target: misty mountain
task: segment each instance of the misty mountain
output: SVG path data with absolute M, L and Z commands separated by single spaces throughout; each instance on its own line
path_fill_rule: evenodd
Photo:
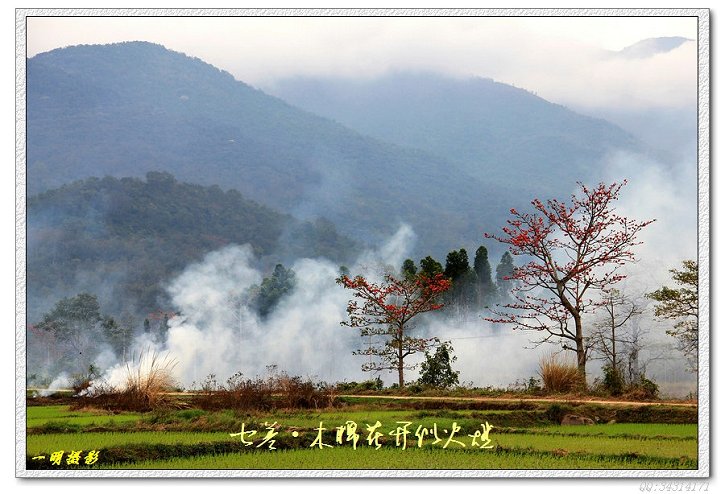
M 229 244 L 250 244 L 255 255 L 261 259 L 259 268 L 279 262 L 289 263 L 299 257 L 324 257 L 342 262 L 352 258 L 359 248 L 353 241 L 339 234 L 329 221 L 302 222 L 246 199 L 236 190 L 224 191 L 217 186 L 206 187 L 179 182 L 169 173 L 149 172 L 145 181 L 134 178 L 90 178 L 41 193 L 28 199 L 27 275 L 29 318 L 33 322 L 58 299 L 86 291 L 97 295 L 105 309 L 117 313 L 134 308 L 141 314 L 168 307 L 164 286 L 190 263 L 200 261 L 206 253 Z
M 546 196 L 560 193 L 576 181 L 598 179 L 603 162 L 613 150 L 641 151 L 641 145 L 630 135 L 620 128 L 605 121 L 578 114 L 560 105 L 551 103 L 523 89 L 481 78 L 454 79 L 432 74 L 397 73 L 373 80 L 325 79 L 297 78 L 279 82 L 268 90 L 294 105 L 314 113 L 328 117 L 364 134 L 403 146 L 421 149 L 454 162 L 458 168 L 485 182 L 504 188 L 515 194 L 522 191 L 524 182 L 537 194 Z
M 625 108 L 610 106 L 594 108 L 587 108 L 588 112 L 599 116 L 625 129 L 654 151 L 650 154 L 664 165 L 665 169 L 677 170 L 684 162 L 688 166 L 695 166 L 697 154 L 698 120 L 697 108 L 680 107 Z
M 642 40 L 619 51 L 617 55 L 629 58 L 647 58 L 661 53 L 665 53 L 675 49 L 687 42 L 694 42 L 694 40 L 682 37 L 661 37 L 657 38 L 650 38 Z
M 301 218 L 327 217 L 346 234 L 373 244 L 396 230 L 401 221 L 410 223 L 419 235 L 419 251 L 441 254 L 464 240 L 479 241 L 486 225 L 493 225 L 511 206 L 512 194 L 460 170 L 442 156 L 387 143 L 360 134 L 330 120 L 305 112 L 234 79 L 231 75 L 197 59 L 143 41 L 109 45 L 74 46 L 37 55 L 27 61 L 27 143 L 28 189 L 31 194 L 90 176 L 142 176 L 150 170 L 166 170 L 182 181 L 233 188 L 251 199 Z M 567 190 L 576 179 L 569 177 Z
M 696 95 L 693 87 L 693 100 L 691 105 L 663 104 L 644 107 L 638 105 L 626 106 L 609 105 L 598 107 L 590 106 L 581 109 L 588 114 L 602 118 L 617 125 L 633 135 L 651 150 L 650 155 L 667 167 L 675 169 L 685 163 L 693 167 L 697 153 L 698 114 L 694 99 Z M 637 59 L 645 59 L 669 52 L 687 44 L 695 44 L 694 40 L 681 37 L 662 37 L 642 40 L 617 52 L 610 52 L 609 56 L 614 58 Z

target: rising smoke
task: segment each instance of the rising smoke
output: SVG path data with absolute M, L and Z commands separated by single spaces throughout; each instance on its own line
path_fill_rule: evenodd
M 295 289 L 283 298 L 268 318 L 261 318 L 249 303 L 245 294 L 262 280 L 262 273 L 254 268 L 255 260 L 250 247 L 233 245 L 208 254 L 200 263 L 191 265 L 169 285 L 168 291 L 178 315 L 169 321 L 169 329 L 165 340 L 157 341 L 147 334 L 140 336 L 134 344 L 136 352 L 152 350 L 167 355 L 176 362 L 173 373 L 180 385 L 188 387 L 213 373 L 220 381 L 239 371 L 248 377 L 264 376 L 272 364 L 290 374 L 331 382 L 364 380 L 374 377 L 361 371 L 365 357 L 352 355 L 353 351 L 365 345 L 357 331 L 339 325 L 346 317 L 345 309 L 351 293 L 335 283 L 340 267 L 325 259 L 299 259 L 292 265 L 297 281 Z M 501 386 L 534 375 L 539 353 L 523 348 L 529 344 L 529 335 L 494 328 L 477 315 L 469 315 L 457 322 L 438 316 L 423 318 L 415 329 L 417 335 L 433 336 L 452 341 L 458 360 L 454 368 L 461 371 L 460 380 L 482 386 Z M 379 249 L 363 253 L 350 269 L 351 273 L 379 280 L 386 271 L 397 271 L 415 241 L 415 234 L 409 226 L 401 225 L 397 232 Z M 103 378 L 112 384 L 122 384 L 127 372 L 125 363 L 111 367 Z M 384 373 L 380 376 L 386 383 L 393 383 L 392 375 Z M 411 370 L 405 379 L 412 381 L 419 375 Z
M 286 295 L 266 318 L 261 318 L 250 301 L 249 290 L 263 280 L 250 246 L 231 245 L 207 255 L 201 262 L 189 266 L 166 287 L 176 312 L 163 341 L 143 333 L 134 343 L 135 352 L 151 350 L 164 353 L 177 362 L 172 372 L 179 384 L 188 388 L 213 373 L 221 381 L 240 370 L 246 377 L 264 376 L 271 365 L 290 374 L 329 382 L 366 380 L 375 376 L 361 372 L 365 357 L 353 355 L 353 351 L 367 345 L 355 330 L 339 325 L 346 317 L 345 307 L 352 294 L 335 283 L 341 267 L 325 259 L 299 259 L 291 266 L 298 280 L 294 290 Z M 629 183 L 616 207 L 620 214 L 640 220 L 657 219 L 641 236 L 643 243 L 634 249 L 639 261 L 627 267 L 628 280 L 619 288 L 638 297 L 669 282 L 668 268 L 677 267 L 680 260 L 694 257 L 696 250 L 696 191 L 693 167 L 667 168 L 639 156 L 620 154 L 613 156 L 604 174 L 614 182 L 627 176 Z M 478 386 L 502 387 L 535 376 L 541 356 L 559 348 L 551 345 L 533 345 L 543 335 L 518 331 L 485 322 L 483 313 L 471 313 L 454 317 L 429 314 L 420 318 L 414 334 L 452 342 L 457 360 L 453 368 L 460 371 L 460 381 Z M 667 325 L 653 319 L 650 306 L 648 314 L 638 321 L 645 331 L 649 350 L 642 354 L 642 362 L 651 360 L 648 370 L 667 394 L 667 381 L 674 382 L 670 394 L 683 394 L 695 388 L 694 375 L 685 373 L 683 357 L 673 349 L 672 340 L 665 332 Z M 401 225 L 397 232 L 378 249 L 365 252 L 349 267 L 351 273 L 379 280 L 385 271 L 397 271 L 415 243 L 415 234 L 409 226 Z M 110 367 L 104 378 L 113 384 L 120 384 L 128 371 L 125 363 Z M 394 381 L 394 375 L 384 373 L 380 376 L 388 385 Z M 412 381 L 418 377 L 417 371 L 409 371 L 405 380 Z M 594 361 L 589 367 L 590 373 L 597 373 L 598 367 Z
M 673 327 L 674 321 L 658 320 L 654 315 L 654 303 L 642 296 L 663 286 L 675 287 L 669 269 L 682 269 L 682 261 L 687 259 L 698 260 L 698 174 L 695 156 L 672 167 L 641 155 L 621 152 L 613 155 L 605 168 L 605 180 L 609 181 L 627 178 L 628 182 L 617 205 L 617 212 L 624 216 L 645 220 L 653 218 L 657 220 L 643 231 L 639 238 L 642 243 L 634 249 L 638 261 L 626 267 L 627 280 L 620 288 L 623 292 L 639 298 L 645 311 L 639 323 L 646 334 L 647 346 L 642 358 L 649 363 L 646 373 L 659 384 L 663 394 L 681 396 L 696 390 L 697 384 L 696 375 L 688 371 L 685 360 L 680 352 L 675 349 L 675 340 L 665 332 Z

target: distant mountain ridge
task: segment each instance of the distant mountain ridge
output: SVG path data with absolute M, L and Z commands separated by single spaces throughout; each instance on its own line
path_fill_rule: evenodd
M 183 181 L 234 188 L 246 197 L 302 218 L 326 216 L 345 233 L 372 244 L 396 230 L 400 222 L 409 222 L 420 235 L 418 247 L 427 252 L 481 237 L 482 226 L 506 210 L 505 194 L 463 172 L 458 172 L 445 158 L 368 138 L 329 120 L 298 109 L 234 79 L 231 75 L 199 60 L 148 42 L 132 42 L 109 45 L 74 46 L 37 55 L 27 62 L 28 122 L 27 140 L 28 189 L 31 194 L 90 176 L 142 176 L 150 170 L 166 170 Z
M 153 170 L 169 171 L 180 181 L 238 189 L 245 197 L 303 219 L 325 216 L 344 234 L 369 245 L 382 241 L 403 222 L 411 224 L 418 236 L 413 257 L 431 254 L 440 258 L 453 247 L 479 245 L 482 233 L 499 229 L 510 207 L 523 207 L 534 197 L 567 196 L 577 180 L 597 181 L 610 151 L 637 148 L 638 144 L 629 135 L 606 122 L 584 117 L 520 89 L 481 79 L 457 81 L 440 77 L 415 75 L 392 76 L 380 82 L 358 82 L 356 92 L 345 93 L 350 84 L 337 86 L 324 83 L 297 84 L 297 92 L 316 104 L 289 98 L 303 110 L 234 79 L 230 74 L 197 59 L 145 41 L 113 44 L 72 46 L 37 55 L 27 61 L 27 153 L 28 191 L 32 194 L 91 176 L 140 177 Z
M 362 133 L 389 142 L 426 151 L 455 162 L 459 168 L 481 180 L 514 190 L 521 189 L 521 177 L 536 185 L 531 191 L 548 194 L 556 193 L 562 185 L 598 177 L 602 163 L 613 150 L 642 151 L 641 146 L 632 136 L 613 124 L 576 113 L 560 105 L 551 103 L 528 91 L 488 79 L 475 78 L 455 79 L 428 73 L 395 73 L 370 81 L 342 79 L 298 78 L 277 82 L 269 91 L 294 105 L 314 113 L 328 117 Z
M 694 40 L 682 37 L 660 37 L 656 38 L 650 38 L 642 40 L 632 45 L 628 46 L 617 52 L 617 55 L 629 58 L 646 58 L 661 53 L 666 53 L 679 47 L 686 42 L 693 42 Z

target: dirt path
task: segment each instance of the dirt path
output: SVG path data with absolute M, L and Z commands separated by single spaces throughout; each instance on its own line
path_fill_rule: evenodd
M 526 402 L 536 402 L 577 403 L 585 403 L 620 406 L 668 406 L 697 407 L 697 403 L 685 402 L 651 402 L 629 401 L 604 400 L 585 398 L 517 398 L 495 397 L 442 397 L 420 396 L 366 395 L 338 395 L 342 398 L 382 399 L 405 400 L 461 401 L 488 402 L 507 402 L 511 403 Z

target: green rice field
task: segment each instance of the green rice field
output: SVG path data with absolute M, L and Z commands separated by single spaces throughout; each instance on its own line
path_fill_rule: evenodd
M 637 416 L 642 422 L 619 423 L 613 420 L 593 425 L 561 426 L 549 419 L 551 404 L 503 409 L 413 409 L 357 403 L 333 409 L 245 413 L 228 410 L 210 411 L 192 409 L 160 412 L 115 414 L 91 409 L 73 410 L 67 405 L 27 407 L 27 469 L 83 468 L 119 470 L 190 469 L 347 469 L 482 469 L 620 469 L 695 470 L 698 461 L 696 409 L 692 409 L 686 424 L 647 422 L 648 417 L 658 419 L 663 415 L 642 409 L 614 411 L 624 417 Z M 71 452 L 81 452 L 78 464 L 66 464 Z M 98 452 L 97 460 L 85 464 L 85 455 L 91 451 Z M 483 449 L 486 424 L 492 425 Z M 338 434 L 337 427 L 352 426 Z M 243 426 L 246 434 L 242 443 L 240 433 Z M 689 416 L 680 409 L 676 417 Z

